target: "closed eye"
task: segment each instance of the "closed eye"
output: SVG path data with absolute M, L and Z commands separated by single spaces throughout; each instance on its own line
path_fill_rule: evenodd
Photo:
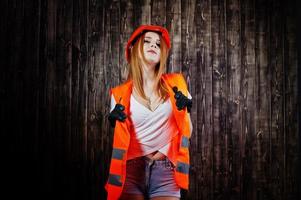
M 144 40 L 144 43 L 150 43 L 150 41 L 146 40 Z M 160 47 L 160 43 L 156 43 L 157 46 Z

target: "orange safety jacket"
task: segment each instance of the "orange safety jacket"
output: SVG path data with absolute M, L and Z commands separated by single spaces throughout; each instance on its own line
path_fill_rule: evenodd
M 187 109 L 178 111 L 176 104 L 176 100 L 174 97 L 174 93 L 172 89 L 175 85 L 186 97 L 188 94 L 187 85 L 182 74 L 174 73 L 172 74 L 163 74 L 162 79 L 167 87 L 172 106 L 172 110 L 179 132 L 179 133 L 171 142 L 179 148 L 176 157 L 176 166 L 174 170 L 175 176 L 175 180 L 179 187 L 188 190 L 189 182 L 189 168 L 190 164 L 189 157 L 190 123 L 187 113 Z M 128 116 L 124 123 L 117 120 L 115 126 L 113 144 L 112 154 L 108 179 L 104 188 L 107 190 L 107 200 L 117 200 L 121 196 L 126 176 L 126 169 L 127 153 L 130 141 L 130 132 L 133 131 L 132 124 L 129 118 Z M 130 96 L 132 92 L 132 88 L 133 84 L 132 80 L 128 80 L 128 81 L 110 90 L 110 92 L 113 96 L 116 103 L 120 103 L 125 107 L 124 113 L 129 116 L 130 102 Z

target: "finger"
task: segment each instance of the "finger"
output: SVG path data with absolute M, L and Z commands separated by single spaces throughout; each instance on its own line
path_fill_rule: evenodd
M 183 95 L 182 94 L 178 100 L 180 103 L 181 101 L 181 104 L 187 105 L 185 104 L 186 102 L 186 97 Z
M 119 115 L 118 117 L 118 121 L 123 121 L 124 120 L 123 116 Z
M 126 117 L 126 114 L 122 112 L 119 113 L 119 119 L 118 117 L 119 121 L 125 121 Z
M 180 99 L 176 102 L 176 104 L 178 108 L 178 110 L 182 110 L 184 107 L 183 101 Z
M 181 91 L 180 91 L 176 92 L 176 93 L 174 97 L 177 99 L 178 99 L 183 95 Z
M 116 104 L 116 109 L 120 111 L 122 111 L 126 108 L 124 106 L 120 104 Z
M 185 98 L 181 98 L 179 101 L 182 109 L 186 106 L 186 102 Z
M 192 100 L 190 99 L 186 100 L 188 101 L 187 104 L 188 106 L 192 107 Z
M 190 113 L 192 106 L 192 101 L 189 99 L 188 98 L 187 105 L 187 111 Z
M 191 107 L 189 105 L 187 108 L 187 112 L 190 113 L 191 111 Z
M 124 122 L 127 117 L 125 113 L 122 113 L 122 119 Z
M 118 116 L 118 115 L 114 109 L 110 114 L 109 117 L 110 120 L 116 120 Z
M 188 101 L 189 99 L 185 96 L 183 95 L 180 100 L 181 102 L 184 106 L 184 107 L 188 105 Z
M 186 101 L 187 99 L 187 97 L 183 94 L 182 94 L 180 99 L 182 100 L 180 101 Z

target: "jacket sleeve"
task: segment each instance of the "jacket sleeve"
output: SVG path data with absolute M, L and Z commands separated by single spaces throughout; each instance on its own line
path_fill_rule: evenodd
M 186 81 L 182 73 L 178 73 L 178 80 L 184 84 L 186 88 L 187 92 L 187 97 L 190 99 L 192 99 L 192 97 L 189 91 L 188 90 L 187 82 Z
M 192 99 L 192 97 L 189 91 L 188 92 L 188 87 L 185 79 L 183 75 L 184 74 L 179 73 L 180 81 L 182 81 L 184 83 L 187 90 L 187 97 L 188 99 Z M 190 135 L 192 134 L 193 128 L 192 122 L 191 120 L 190 113 L 187 113 L 189 121 L 190 127 Z

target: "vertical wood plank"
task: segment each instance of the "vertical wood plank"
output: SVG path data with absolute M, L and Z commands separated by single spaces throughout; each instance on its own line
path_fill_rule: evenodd
M 189 92 L 193 96 L 194 94 L 192 86 L 195 82 L 195 77 L 192 76 L 193 72 L 195 72 L 196 58 L 197 55 L 195 50 L 196 48 L 196 33 L 194 24 L 196 16 L 195 7 L 195 3 L 191 1 L 181 1 L 181 57 L 181 61 L 182 61 L 180 66 L 181 72 L 185 78 L 187 83 Z M 188 191 L 187 194 L 183 192 L 182 193 L 183 198 L 192 198 L 195 194 Z M 196 146 L 195 141 L 196 135 L 192 134 L 190 141 L 191 146 Z M 195 109 L 192 109 L 192 111 L 190 114 L 191 118 L 196 115 Z M 192 155 L 197 153 L 197 149 L 192 147 L 193 149 L 191 153 Z M 191 188 L 195 187 L 196 182 L 192 182 Z M 191 165 L 195 165 L 192 162 Z M 194 169 L 192 168 L 192 174 Z M 194 174 L 196 173 L 194 170 Z
M 225 157 L 225 138 L 227 133 L 226 131 L 227 95 L 228 93 L 226 67 L 225 30 L 225 1 L 213 0 L 211 2 L 211 18 L 212 52 L 212 75 L 213 79 L 212 86 L 212 109 L 213 121 L 212 146 L 211 144 L 212 152 L 211 151 L 212 160 L 213 182 L 211 194 L 214 196 L 211 198 L 216 199 L 223 198 L 225 187 L 225 170 L 225 163 L 223 162 Z
M 242 73 L 240 47 L 241 43 L 240 16 L 240 2 L 235 0 L 226 1 L 226 17 L 225 21 L 226 31 L 226 69 L 226 83 L 228 88 L 227 111 L 226 129 L 227 131 L 225 139 L 225 156 L 223 161 L 225 168 L 225 196 L 231 196 L 231 199 L 241 199 L 241 193 L 242 161 L 243 153 L 245 146 L 244 137 L 245 139 L 245 134 L 242 128 L 242 124 L 243 120 L 242 115 L 243 107 L 241 88 L 242 79 L 241 75 Z
M 191 157 L 192 167 L 196 172 L 192 171 L 191 177 L 195 183 L 193 190 L 190 192 L 201 199 L 213 199 L 211 193 L 213 182 L 211 149 L 212 141 L 212 133 L 213 129 L 212 124 L 213 118 L 211 110 L 212 108 L 212 82 L 213 84 L 212 75 L 211 43 L 212 45 L 211 36 L 211 0 L 206 1 L 196 1 L 195 13 L 196 41 L 196 71 L 193 75 L 195 79 L 195 84 L 194 107 L 196 110 L 196 118 L 192 117 L 194 129 L 194 133 L 197 141 L 192 148 L 196 148 L 197 152 L 193 153 Z
M 54 183 L 56 171 L 56 153 L 55 142 L 56 136 L 53 134 L 56 133 L 55 128 L 55 118 L 56 114 L 55 109 L 55 97 L 56 99 L 55 90 L 55 75 L 56 53 L 56 26 L 57 6 L 56 1 L 47 1 L 47 16 L 46 39 L 46 46 L 45 44 L 46 52 L 46 59 L 45 82 L 45 86 L 44 90 L 45 94 L 44 105 L 46 109 L 46 117 L 45 138 L 43 138 L 45 143 L 45 147 L 46 151 L 43 164 L 43 172 L 42 183 L 45 189 L 45 193 L 49 195 L 53 194 L 55 189 Z
M 81 159 L 82 161 L 82 167 L 81 172 L 82 176 L 82 184 L 89 185 L 89 177 L 87 174 L 87 168 L 89 167 L 88 163 L 89 159 L 88 155 L 89 151 L 88 142 L 88 126 L 87 128 L 88 120 L 88 66 L 89 68 L 88 57 L 89 54 L 88 49 L 89 23 L 88 11 L 89 7 L 89 1 L 79 0 L 77 4 L 78 4 L 79 8 L 79 12 L 78 21 L 76 26 L 79 26 L 79 34 L 76 40 L 78 43 L 75 45 L 79 45 L 79 53 L 78 57 L 79 67 L 75 73 L 79 73 L 78 84 L 78 92 L 79 96 L 78 101 L 79 106 L 78 115 L 79 120 L 80 144 L 81 142 L 80 148 L 82 155 Z M 90 193 L 87 193 L 89 198 Z
M 88 71 L 88 131 L 88 160 L 86 172 L 86 176 L 91 178 L 87 179 L 87 184 L 89 187 L 91 192 L 86 194 L 86 198 L 93 199 L 104 198 L 105 191 L 104 188 L 104 179 L 99 178 L 105 176 L 104 171 L 105 155 L 102 140 L 103 136 L 101 134 L 104 126 L 105 116 L 106 99 L 104 93 L 107 94 L 105 91 L 105 86 L 101 84 L 103 79 L 102 69 L 103 65 L 103 43 L 102 39 L 103 35 L 103 18 L 99 17 L 99 15 L 104 9 L 104 1 L 89 1 L 88 10 L 89 11 L 88 18 L 88 62 L 89 66 Z M 115 1 L 113 7 L 118 19 L 119 17 L 119 3 Z M 115 61 L 118 62 L 118 56 Z M 116 48 L 117 52 L 120 48 Z M 117 55 L 118 52 L 114 54 Z M 116 24 L 117 28 L 118 24 Z
M 141 18 L 141 23 L 140 21 L 141 26 L 143 24 L 151 24 L 152 20 L 151 15 L 152 17 L 152 1 L 150 0 L 144 0 L 139 3 L 137 3 L 135 4 L 141 8 L 141 17 L 136 18 L 139 19 Z M 163 9 L 164 8 L 159 8 L 158 7 L 159 11 L 162 9 L 163 12 Z M 157 22 L 152 22 L 155 23 Z M 159 4 L 158 6 L 160 6 Z M 161 13 L 163 14 L 165 13 Z M 139 22 L 138 20 L 137 22 Z
M 133 5 L 131 1 L 122 0 L 120 3 L 120 15 L 121 19 L 120 24 L 120 44 L 119 49 L 120 47 L 119 56 L 119 65 L 121 69 L 121 75 L 120 79 L 123 83 L 127 78 L 128 72 L 129 67 L 125 58 L 125 49 L 127 42 L 133 31 L 132 21 L 133 15 Z M 141 9 L 148 13 L 147 16 L 151 17 L 150 16 L 150 7 L 149 3 L 144 4 Z M 150 23 L 150 20 L 142 19 L 142 24 L 146 24 Z
M 164 26 L 165 28 L 166 20 L 166 12 L 167 8 L 166 4 L 166 0 L 157 0 L 155 1 L 151 1 L 151 24 L 156 25 Z M 144 13 L 141 14 L 144 15 Z
M 48 154 L 46 150 L 48 141 L 47 140 L 47 122 L 46 120 L 48 116 L 46 112 L 47 108 L 45 102 L 47 96 L 45 91 L 46 87 L 46 83 L 47 59 L 47 45 L 46 43 L 47 39 L 46 35 L 47 31 L 47 19 L 48 15 L 47 8 L 48 2 L 44 1 L 39 1 L 39 9 L 37 14 L 39 19 L 38 20 L 39 25 L 37 25 L 37 38 L 39 41 L 39 50 L 36 55 L 37 57 L 37 70 L 36 74 L 38 83 L 36 110 L 35 108 L 34 111 L 36 115 L 34 120 L 36 125 L 35 126 L 35 148 L 37 164 L 36 166 L 37 176 L 37 191 L 36 195 L 40 196 L 43 194 L 48 194 L 49 189 L 45 183 L 47 180 L 45 173 L 45 158 L 47 154 Z
M 246 2 L 241 4 L 241 36 L 242 34 L 241 43 L 241 63 L 242 73 L 241 77 L 243 82 L 241 86 L 242 99 L 243 107 L 242 116 L 244 120 L 242 126 L 242 132 L 246 134 L 245 141 L 245 155 L 243 167 L 242 178 L 243 179 L 241 195 L 242 199 L 256 199 L 255 171 L 256 161 L 254 158 L 254 154 L 257 152 L 253 148 L 256 135 L 255 134 L 255 96 L 254 92 L 255 88 L 255 25 L 255 3 L 253 0 L 249 0 Z
M 71 129 L 70 154 L 70 162 L 74 176 L 72 181 L 79 183 L 74 186 L 74 188 L 77 192 L 77 196 L 81 198 L 85 197 L 87 193 L 84 189 L 84 185 L 88 185 L 86 179 L 88 175 L 84 172 L 86 172 L 84 159 L 87 155 L 84 153 L 84 149 L 83 118 L 81 108 L 82 102 L 82 98 L 81 93 L 83 85 L 82 79 L 84 76 L 80 73 L 82 70 L 81 63 L 82 65 L 82 58 L 84 51 L 81 50 L 81 40 L 82 32 L 84 28 L 82 23 L 80 22 L 84 19 L 82 14 L 85 7 L 81 7 L 81 3 L 80 0 L 75 0 L 72 4 L 73 9 L 72 18 L 72 47 L 71 64 L 70 81 L 71 99 L 70 106 L 72 111 L 71 121 L 72 125 Z
M 284 8 L 284 34 L 283 38 L 284 42 L 283 53 L 284 87 L 285 91 L 284 104 L 284 110 L 285 114 L 284 119 L 284 145 L 285 149 L 284 156 L 285 161 L 284 170 L 284 195 L 286 199 L 295 199 L 297 191 L 300 190 L 300 186 L 301 185 L 297 186 L 297 177 L 298 151 L 298 145 L 297 141 L 300 141 L 298 134 L 298 128 L 297 115 L 299 111 L 297 105 L 297 59 L 296 32 L 296 5 L 296 1 L 290 1 L 291 4 L 285 4 L 283 10 Z
M 270 198 L 268 193 L 269 189 L 269 185 L 268 178 L 269 175 L 267 170 L 269 166 L 269 162 L 268 158 L 269 152 L 270 129 L 268 121 L 269 121 L 269 114 L 270 110 L 269 105 L 270 94 L 269 87 L 269 80 L 268 72 L 269 68 L 268 57 L 268 28 L 267 17 L 268 7 L 267 2 L 255 1 L 255 8 L 257 14 L 255 18 L 255 25 L 256 29 L 255 40 L 255 104 L 255 132 L 256 136 L 255 141 L 256 163 L 256 194 L 257 192 L 256 198 L 261 199 Z
M 56 187 L 58 192 L 62 194 L 62 196 L 67 197 L 67 191 L 72 191 L 74 186 L 73 175 L 73 167 L 70 162 L 70 156 L 71 127 L 71 83 L 72 57 L 72 28 L 73 8 L 71 0 L 66 0 L 57 2 L 56 33 L 56 55 L 57 59 L 55 64 L 56 82 L 55 80 L 56 94 L 59 96 L 56 99 L 55 108 L 57 112 L 56 123 L 56 136 L 59 142 L 57 142 L 57 158 L 58 162 L 57 165 L 58 169 L 57 173 L 58 177 L 57 177 L 60 182 Z
M 283 25 L 278 25 L 282 20 L 282 7 L 280 2 L 271 2 L 271 7 L 269 15 L 270 16 L 269 23 L 270 23 L 269 30 L 269 36 L 270 44 L 269 57 L 271 80 L 270 86 L 271 94 L 270 104 L 271 108 L 270 116 L 271 142 L 271 149 L 270 156 L 271 164 L 270 169 L 271 197 L 274 199 L 284 199 L 283 192 L 283 175 L 284 159 L 283 154 L 284 150 L 283 141 L 283 128 L 284 130 L 283 121 L 284 117 L 283 106 L 284 91 L 283 90 L 284 77 L 283 76 L 284 74 L 282 65 L 283 61 L 282 48 L 283 50 Z
M 169 72 L 179 72 L 181 68 L 181 16 L 181 0 L 174 0 L 176 1 L 167 0 L 166 3 L 167 7 L 166 8 L 166 14 L 167 18 L 166 23 L 166 27 L 168 30 L 170 35 L 171 43 L 171 47 L 169 55 L 167 62 L 166 71 Z

